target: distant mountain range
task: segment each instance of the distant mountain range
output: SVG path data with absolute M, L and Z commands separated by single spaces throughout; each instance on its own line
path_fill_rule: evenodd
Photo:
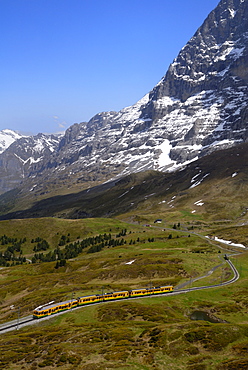
M 24 195 L 29 196 L 31 191 L 37 198 L 78 191 L 109 180 L 145 170 L 174 171 L 189 163 L 220 149 L 228 148 L 247 141 L 248 133 L 248 2 L 243 0 L 221 0 L 219 4 L 209 15 L 202 25 L 181 51 L 159 83 L 137 103 L 118 112 L 105 112 L 97 114 L 88 122 L 73 125 L 61 136 L 40 134 L 35 136 L 22 137 L 10 130 L 0 131 L 0 194 L 20 186 Z
M 39 134 L 35 136 L 23 136 L 11 130 L 4 130 L 0 132 L 0 139 L 4 146 L 2 146 L 2 152 L 0 155 L 0 189 L 2 193 L 14 188 L 18 186 L 26 178 L 30 175 L 30 171 L 33 165 L 43 160 L 51 155 L 58 147 L 60 139 L 60 135 L 51 135 Z

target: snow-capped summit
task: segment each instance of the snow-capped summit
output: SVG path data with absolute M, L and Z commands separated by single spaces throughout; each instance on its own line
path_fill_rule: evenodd
M 209 15 L 202 25 L 191 39 L 180 52 L 178 56 L 170 66 L 165 76 L 149 95 L 149 101 L 142 112 L 143 118 L 150 118 L 155 126 L 162 126 L 173 147 L 170 153 L 170 157 L 179 163 L 188 160 L 204 155 L 209 152 L 219 148 L 233 145 L 246 140 L 248 136 L 247 122 L 248 118 L 247 112 L 248 100 L 248 73 L 247 69 L 248 59 L 248 2 L 241 0 L 222 0 L 219 4 Z
M 9 147 L 12 143 L 18 139 L 19 139 L 24 136 L 15 131 L 9 129 L 5 129 L 0 131 L 0 154 Z

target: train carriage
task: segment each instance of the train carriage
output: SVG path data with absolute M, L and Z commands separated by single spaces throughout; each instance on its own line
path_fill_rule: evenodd
M 104 301 L 115 300 L 127 298 L 129 297 L 129 291 L 120 291 L 118 292 L 106 293 L 103 295 L 103 299 Z
M 173 286 L 164 286 L 162 287 L 156 287 L 150 288 L 136 289 L 131 291 L 130 293 L 130 297 L 142 297 L 157 294 L 162 294 L 167 293 L 173 290 Z
M 75 307 L 77 307 L 78 303 L 77 299 L 72 299 L 74 300 L 63 301 L 65 302 L 53 303 L 37 307 L 33 312 L 33 318 L 37 319 L 41 318 L 55 314 L 59 312 L 65 311 Z
M 160 287 L 156 287 L 151 289 L 153 295 L 154 294 L 161 294 L 173 291 L 173 286 L 164 286 Z
M 90 295 L 88 296 L 79 297 L 78 300 L 78 306 L 81 306 L 89 304 L 96 303 L 102 301 L 102 295 Z
M 149 289 L 145 289 L 147 288 L 143 289 L 137 289 L 130 291 L 130 297 L 142 297 L 148 295 L 150 295 L 151 294 Z

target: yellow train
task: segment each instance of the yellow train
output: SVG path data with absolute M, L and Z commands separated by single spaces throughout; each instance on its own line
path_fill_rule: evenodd
M 118 300 L 129 298 L 142 297 L 154 295 L 163 294 L 173 291 L 173 286 L 168 286 L 137 289 L 129 291 L 121 291 L 117 292 L 107 293 L 96 295 L 92 295 L 80 297 L 62 302 L 57 303 L 51 302 L 45 305 L 37 307 L 33 312 L 33 318 L 37 319 L 56 314 L 56 313 L 66 311 L 77 307 L 95 303 L 102 302 Z

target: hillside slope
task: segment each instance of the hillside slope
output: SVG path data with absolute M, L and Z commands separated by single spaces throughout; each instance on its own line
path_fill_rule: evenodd
M 110 217 L 129 212 L 133 214 L 158 212 L 162 213 L 173 212 L 177 208 L 184 209 L 188 212 L 205 214 L 206 219 L 233 219 L 241 216 L 245 217 L 248 206 L 245 201 L 248 191 L 248 144 L 241 144 L 234 147 L 214 152 L 188 165 L 183 169 L 170 173 L 165 173 L 154 171 L 147 171 L 131 175 L 102 184 L 80 192 L 48 198 L 38 201 L 31 191 L 27 197 L 17 189 L 0 196 L 1 214 L 0 219 L 39 217 L 45 217 L 52 216 L 65 218 Z M 194 204 L 200 200 L 204 203 L 203 208 Z

